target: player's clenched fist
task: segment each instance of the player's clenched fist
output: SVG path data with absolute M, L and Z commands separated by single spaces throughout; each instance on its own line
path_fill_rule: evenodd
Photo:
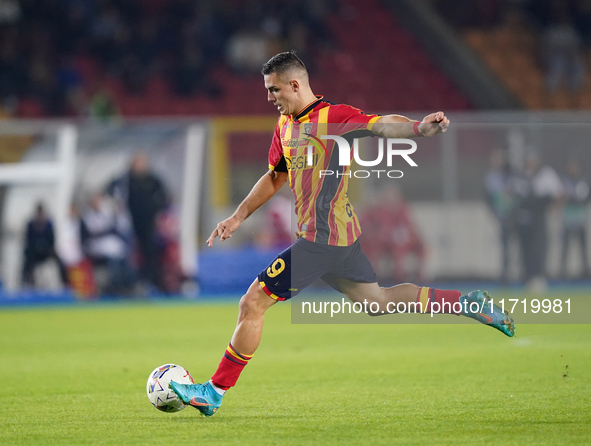
M 436 134 L 445 132 L 449 126 L 450 121 L 443 112 L 439 111 L 440 112 L 433 113 L 426 116 L 419 125 L 418 129 L 421 134 L 426 137 L 430 137 L 436 135 Z

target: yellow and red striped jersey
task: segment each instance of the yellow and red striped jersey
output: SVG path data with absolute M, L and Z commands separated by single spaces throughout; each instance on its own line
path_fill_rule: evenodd
M 347 105 L 331 103 L 318 96 L 316 100 L 307 106 L 295 116 L 279 116 L 269 153 L 269 169 L 278 171 L 288 169 L 290 186 L 295 198 L 295 209 L 298 221 L 298 235 L 310 241 L 322 244 L 336 246 L 348 246 L 354 243 L 361 234 L 360 223 L 347 195 L 350 166 L 340 166 L 338 149 L 334 141 L 329 139 L 322 140 L 321 135 L 341 136 L 346 138 L 359 137 L 371 135 L 371 128 L 380 116 L 373 114 L 367 114 L 356 108 Z M 332 175 L 321 175 L 321 171 L 332 171 Z

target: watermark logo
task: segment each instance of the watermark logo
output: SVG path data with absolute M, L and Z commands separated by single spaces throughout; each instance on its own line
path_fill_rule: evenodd
M 314 149 L 318 151 L 323 151 L 327 157 L 328 153 L 326 146 L 322 140 L 331 140 L 335 142 L 335 147 L 338 151 L 339 162 L 339 166 L 350 166 L 351 162 L 351 150 L 353 153 L 353 158 L 358 165 L 365 167 L 374 167 L 379 165 L 386 157 L 387 167 L 392 167 L 394 157 L 399 156 L 403 159 L 412 167 L 418 166 L 414 160 L 409 156 L 417 151 L 417 144 L 413 139 L 399 138 L 380 138 L 378 141 L 378 156 L 373 160 L 362 160 L 359 154 L 359 138 L 354 138 L 352 151 L 350 143 L 344 137 L 336 135 L 321 135 L 320 138 L 306 132 L 307 138 L 304 140 L 309 143 L 306 150 L 306 162 L 308 166 L 313 166 L 315 162 Z M 403 172 L 399 170 L 372 169 L 370 170 L 358 170 L 346 172 L 342 172 L 330 170 L 320 170 L 319 177 L 335 175 L 338 179 L 339 176 L 352 176 L 356 178 L 367 178 L 375 174 L 378 178 L 383 174 L 389 178 L 402 178 Z M 402 149 L 399 145 L 407 145 L 411 148 Z

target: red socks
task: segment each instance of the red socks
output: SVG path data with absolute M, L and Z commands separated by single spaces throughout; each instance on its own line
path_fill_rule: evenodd
M 242 371 L 252 357 L 254 355 L 245 355 L 241 354 L 234 349 L 231 343 L 230 343 L 219 365 L 217 370 L 211 379 L 214 385 L 224 390 L 227 390 L 235 385 Z
M 459 299 L 461 295 L 461 291 L 451 290 L 442 290 L 426 287 L 420 287 L 417 297 L 417 303 L 420 303 L 420 313 L 426 313 L 451 314 L 462 315 L 462 310 Z

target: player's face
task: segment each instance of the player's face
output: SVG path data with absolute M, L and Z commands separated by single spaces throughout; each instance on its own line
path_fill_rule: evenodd
M 297 98 L 297 91 L 291 83 L 285 81 L 275 73 L 273 73 L 264 76 L 265 87 L 268 93 L 267 96 L 268 101 L 274 104 L 282 115 L 289 115 L 297 112 L 296 108 Z

